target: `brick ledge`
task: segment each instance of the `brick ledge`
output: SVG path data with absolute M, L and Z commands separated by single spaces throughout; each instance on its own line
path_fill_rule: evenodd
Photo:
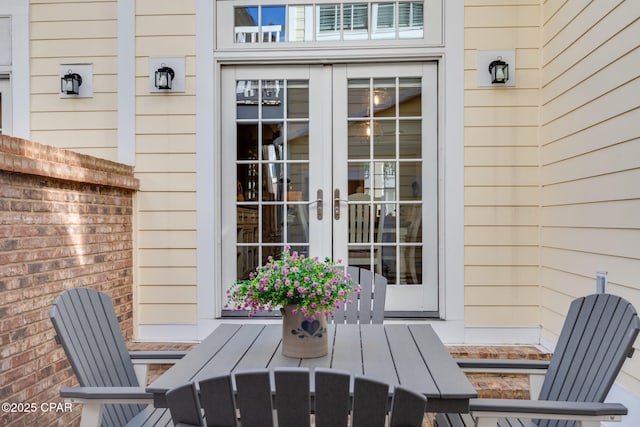
M 109 186 L 134 190 L 139 189 L 139 180 L 133 177 L 133 167 L 103 159 L 71 151 L 5 135 L 0 135 L 0 170 L 71 181 Z

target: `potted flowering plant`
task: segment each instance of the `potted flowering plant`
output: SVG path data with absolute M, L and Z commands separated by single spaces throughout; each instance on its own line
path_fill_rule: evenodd
M 280 307 L 283 313 L 283 353 L 288 356 L 303 357 L 317 357 L 327 353 L 326 325 L 328 316 L 343 304 L 350 303 L 349 294 L 353 292 L 360 292 L 360 288 L 344 271 L 328 258 L 321 260 L 317 257 L 311 258 L 290 250 L 290 246 L 285 246 L 280 258 L 269 257 L 266 264 L 260 266 L 245 280 L 238 280 L 227 292 L 228 302 L 225 307 L 237 310 L 249 310 L 250 316 L 260 311 L 272 311 Z M 321 349 L 313 349 L 311 343 L 316 343 Z

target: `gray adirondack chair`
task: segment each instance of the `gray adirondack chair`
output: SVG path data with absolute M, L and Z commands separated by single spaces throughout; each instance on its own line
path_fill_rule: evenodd
M 360 294 L 352 293 L 351 298 L 352 303 L 341 306 L 341 308 L 334 311 L 332 318 L 333 323 L 345 323 L 349 324 L 364 323 L 383 324 L 386 293 L 387 279 L 383 276 L 366 269 L 353 266 L 347 266 L 346 271 L 352 279 L 360 284 L 361 290 Z
M 634 307 L 621 297 L 607 294 L 596 294 L 576 299 L 571 304 L 554 353 L 546 368 L 538 400 L 482 399 L 472 399 L 470 403 L 470 414 L 438 414 L 435 419 L 438 427 L 492 426 L 498 425 L 550 427 L 599 426 L 601 421 L 619 421 L 628 409 L 618 403 L 603 403 L 626 358 L 633 354 L 633 345 L 640 330 L 640 321 Z M 541 362 L 511 361 L 503 366 L 497 361 L 466 360 L 460 359 L 459 364 L 463 369 L 486 370 L 490 368 L 540 368 Z
M 81 387 L 61 387 L 60 395 L 67 400 L 83 404 L 81 426 L 109 426 L 120 427 L 135 418 L 133 425 L 144 425 L 144 420 L 153 419 L 161 425 L 171 424 L 169 411 L 153 409 L 151 394 L 145 392 L 147 368 L 149 363 L 173 363 L 184 355 L 184 352 L 167 351 L 157 352 L 128 352 L 112 303 L 108 295 L 92 289 L 78 288 L 65 291 L 55 300 L 50 315 L 56 334 L 57 341 L 62 345 L 73 370 Z
M 202 426 L 235 427 L 240 422 L 243 427 L 310 427 L 312 418 L 315 426 L 347 426 L 350 416 L 353 427 L 384 427 L 389 405 L 389 386 L 384 383 L 358 376 L 352 379 L 350 373 L 329 369 L 317 369 L 311 374 L 307 368 L 275 368 L 273 372 L 273 383 L 269 370 L 248 371 L 206 379 L 199 382 L 199 394 L 195 383 L 186 384 L 167 392 L 167 401 L 175 424 L 183 426 Z M 393 427 L 418 427 L 422 424 L 427 399 L 422 395 L 397 386 L 392 396 L 388 426 Z M 353 393 L 351 398 L 349 385 L 353 380 Z M 236 386 L 235 399 L 233 385 L 234 381 Z M 274 410 L 276 414 L 277 424 L 274 420 Z M 314 391 L 310 391 L 313 383 Z

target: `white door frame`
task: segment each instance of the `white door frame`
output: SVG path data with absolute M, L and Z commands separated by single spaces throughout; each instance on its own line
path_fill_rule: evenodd
M 439 296 L 440 292 L 439 269 L 439 244 L 442 232 L 438 218 L 439 211 L 442 201 L 438 195 L 440 140 L 438 134 L 438 87 L 437 62 L 425 62 L 377 64 L 342 64 L 333 66 L 334 119 L 332 124 L 334 145 L 333 162 L 334 189 L 338 189 L 342 199 L 346 199 L 348 177 L 347 144 L 339 141 L 345 141 L 348 134 L 347 124 L 346 98 L 348 91 L 348 79 L 359 78 L 420 77 L 422 85 L 422 126 L 421 133 L 423 141 L 422 152 L 422 207 L 423 236 L 432 236 L 435 230 L 436 238 L 422 238 L 423 280 L 422 285 L 409 285 L 395 284 L 388 286 L 386 310 L 396 316 L 405 317 L 420 316 L 439 312 L 440 305 Z M 334 247 L 333 257 L 337 259 L 348 259 L 346 239 L 348 226 L 346 204 L 340 203 L 341 219 L 334 223 L 334 241 L 338 243 Z
M 198 320 L 196 325 L 152 325 L 141 327 L 140 334 L 144 337 L 161 337 L 165 339 L 204 339 L 221 321 L 216 310 L 220 302 L 215 294 L 216 284 L 220 282 L 221 227 L 220 222 L 220 174 L 213 165 L 218 165 L 220 157 L 219 111 L 221 107 L 219 87 L 220 69 L 223 64 L 246 63 L 254 56 L 261 63 L 277 62 L 298 63 L 306 58 L 312 63 L 321 63 L 347 57 L 376 62 L 395 60 L 439 60 L 438 74 L 440 99 L 440 129 L 442 173 L 440 187 L 443 203 L 441 210 L 443 237 L 441 242 L 440 279 L 441 283 L 440 302 L 441 315 L 447 322 L 433 322 L 434 327 L 444 342 L 458 343 L 467 341 L 464 320 L 464 125 L 463 119 L 464 103 L 464 0 L 445 1 L 443 13 L 443 44 L 439 46 L 403 48 L 375 48 L 354 53 L 340 49 L 333 51 L 318 50 L 303 52 L 291 49 L 276 55 L 254 55 L 250 52 L 228 53 L 216 50 L 216 18 L 215 3 L 208 0 L 196 0 L 196 83 L 198 88 L 196 130 L 197 152 L 197 204 L 198 210 L 197 279 Z
M 401 316 L 419 316 L 438 313 L 439 305 L 438 243 L 441 232 L 438 221 L 438 161 L 439 143 L 438 137 L 437 64 L 433 62 L 378 65 L 369 64 L 324 66 L 318 65 L 278 66 L 227 66 L 222 69 L 221 78 L 222 99 L 221 120 L 221 163 L 222 181 L 228 184 L 221 187 L 222 257 L 222 284 L 217 292 L 223 309 L 225 292 L 236 279 L 236 261 L 238 230 L 236 209 L 237 199 L 236 185 L 230 185 L 237 178 L 236 161 L 237 120 L 236 113 L 236 85 L 248 81 L 305 80 L 309 82 L 309 142 L 308 185 L 309 255 L 347 261 L 348 218 L 346 205 L 338 201 L 339 215 L 333 215 L 336 208 L 333 194 L 338 188 L 346 199 L 348 178 L 347 149 L 347 83 L 350 78 L 373 78 L 404 77 L 419 78 L 421 83 L 421 136 L 423 141 L 420 158 L 422 158 L 421 189 L 423 236 L 430 236 L 422 239 L 422 284 L 411 285 L 392 282 L 387 293 L 387 310 Z M 239 265 L 245 268 L 257 254 L 251 247 L 243 246 Z M 264 228 L 261 224 L 265 216 L 259 216 L 256 232 L 250 224 L 244 226 L 242 233 L 256 238 Z M 318 191 L 322 191 L 323 197 L 321 203 L 314 199 Z M 317 214 L 319 209 L 324 211 L 321 219 Z M 258 186 L 263 181 L 258 177 Z M 248 205 L 257 207 L 254 202 Z

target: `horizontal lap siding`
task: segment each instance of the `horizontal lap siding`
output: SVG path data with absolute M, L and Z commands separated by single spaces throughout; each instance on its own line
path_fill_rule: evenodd
M 543 334 L 544 341 L 556 342 L 569 303 L 573 298 L 595 291 L 595 271 L 604 270 L 609 272 L 609 292 L 621 295 L 640 308 L 640 251 L 637 243 L 640 239 L 640 126 L 640 110 L 636 94 L 640 92 L 640 82 L 637 65 L 640 60 L 640 48 L 637 35 L 640 30 L 640 3 L 625 1 L 596 2 L 579 0 L 567 2 L 545 2 L 543 9 L 543 45 L 541 161 L 540 270 Z M 618 380 L 626 388 L 640 395 L 640 362 L 633 360 L 627 362 Z
M 174 2 L 163 1 L 135 1 L 135 12 L 135 175 L 140 181 L 140 191 L 136 195 L 135 211 L 136 273 L 136 324 L 195 324 L 197 320 L 196 291 L 196 228 L 195 45 L 195 1 Z M 56 1 L 32 0 L 30 10 L 31 60 L 31 134 L 34 140 L 111 160 L 118 159 L 118 1 Z M 150 57 L 185 57 L 185 93 L 163 94 L 149 94 L 149 61 Z M 58 68 L 63 63 L 93 63 L 93 98 L 60 99 Z
M 171 324 L 197 324 L 196 239 L 196 182 L 195 25 L 195 2 L 137 1 L 135 27 L 136 116 L 135 120 L 136 142 L 136 175 L 140 180 L 140 191 L 137 195 L 137 257 L 136 325 Z M 149 93 L 149 58 L 178 57 L 185 59 L 185 92 L 167 94 Z
M 31 138 L 36 141 L 114 161 L 118 160 L 117 151 L 117 1 L 31 1 L 30 9 L 31 113 Z M 60 82 L 59 77 L 59 66 L 64 63 L 93 63 L 93 98 L 63 99 L 59 97 Z
M 539 72 L 539 30 L 540 8 L 537 1 L 515 0 L 466 0 L 465 5 L 465 212 L 465 323 L 469 326 L 534 326 L 539 324 L 538 254 L 539 178 L 538 168 Z M 477 68 L 477 50 L 516 50 L 516 87 L 477 87 L 477 73 L 488 72 Z

